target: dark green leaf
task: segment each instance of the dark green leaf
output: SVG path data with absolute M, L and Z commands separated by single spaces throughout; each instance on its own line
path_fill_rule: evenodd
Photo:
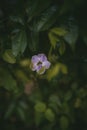
M 41 121 L 42 123 L 43 117 L 43 113 L 35 112 L 35 123 L 37 126 L 40 125 Z
M 32 18 L 37 16 L 48 7 L 49 7 L 49 6 L 52 2 L 52 0 L 47 0 L 49 1 L 45 0 L 44 1 L 40 0 L 36 0 L 38 1 L 33 0 L 29 0 L 27 3 L 26 11 L 29 17 L 28 21 L 30 21 Z
M 42 15 L 38 18 L 39 19 L 34 21 L 32 29 L 37 32 L 46 30 L 54 23 L 56 19 L 55 20 L 55 15 L 59 15 L 55 13 L 57 12 L 57 10 L 57 6 L 53 6 L 49 8 L 41 14 Z
M 55 95 L 51 95 L 49 99 L 49 102 L 52 103 L 56 104 L 57 106 L 61 107 L 61 103 L 59 97 Z
M 18 32 L 14 37 L 13 35 L 12 42 L 12 52 L 16 57 L 19 53 L 23 53 L 25 51 L 27 44 L 26 32 L 25 31 L 22 31 Z
M 12 16 L 14 15 L 10 16 L 10 20 L 14 22 L 20 23 L 20 24 L 24 25 L 24 22 L 22 17 L 18 15 L 19 16 Z
M 29 43 L 28 41 L 29 49 L 34 52 L 38 50 L 39 40 L 39 33 L 34 31 L 32 31 L 30 36 L 32 37 L 29 37 Z
M 60 126 L 62 130 L 67 130 L 69 125 L 69 119 L 65 116 L 61 116 L 60 121 Z
M 25 121 L 26 119 L 26 115 L 24 110 L 20 107 L 18 107 L 17 110 L 17 112 L 21 120 Z
M 65 27 L 68 29 L 68 32 L 67 35 L 64 36 L 65 41 L 69 44 L 73 51 L 74 51 L 75 48 L 75 45 L 78 37 L 78 27 L 77 24 L 73 20 L 72 21 L 68 21 L 68 26 Z M 69 26 L 69 27 L 68 26 Z M 67 27 L 68 27 L 68 28 Z
M 18 90 L 16 81 L 12 76 L 9 71 L 4 68 L 0 68 L 1 70 L 0 69 L 1 77 L 0 75 L 1 85 L 7 89 L 9 91 L 13 91 L 11 92 L 16 93 Z
M 6 113 L 5 114 L 5 118 L 8 118 L 10 115 L 11 117 L 11 115 L 13 112 L 15 108 L 15 102 L 12 102 L 7 109 Z

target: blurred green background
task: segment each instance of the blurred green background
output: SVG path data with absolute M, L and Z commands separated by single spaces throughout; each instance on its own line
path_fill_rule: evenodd
M 87 4 L 86 0 L 4 0 L 1 2 L 0 0 L 0 129 L 3 130 L 87 130 Z M 37 74 L 37 73 L 32 71 L 30 67 L 31 61 L 32 56 L 43 52 L 51 63 L 51 67 L 42 75 Z

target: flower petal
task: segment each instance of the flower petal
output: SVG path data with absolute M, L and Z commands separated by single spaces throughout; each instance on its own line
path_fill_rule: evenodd
M 42 66 L 46 66 L 45 67 L 47 70 L 50 66 L 52 64 L 48 61 L 46 61 L 42 63 Z
M 42 62 L 47 61 L 47 56 L 46 58 L 45 54 L 38 54 L 39 61 Z
M 34 64 L 37 64 L 39 61 L 39 59 L 37 55 L 33 55 L 35 56 L 32 56 L 31 62 Z
M 37 71 L 38 74 L 43 74 L 45 71 L 46 70 L 45 67 L 42 67 L 38 70 Z
M 33 64 L 31 61 L 30 67 L 32 70 L 33 71 L 37 70 L 37 66 L 38 68 L 37 64 Z

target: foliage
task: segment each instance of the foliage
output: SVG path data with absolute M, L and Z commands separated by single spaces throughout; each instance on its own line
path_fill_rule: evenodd
M 43 0 L 45 1 L 39 0 L 3 0 L 0 4 L 0 123 L 0 129 L 25 130 L 29 129 L 44 130 L 58 130 L 56 129 L 65 130 L 87 130 L 87 74 L 87 18 L 86 14 L 87 10 L 86 5 L 87 5 L 86 0 Z M 51 63 L 51 67 L 42 75 L 37 74 L 37 73 L 32 71 L 30 67 L 31 61 L 32 56 L 40 53 L 44 53 L 48 59 Z

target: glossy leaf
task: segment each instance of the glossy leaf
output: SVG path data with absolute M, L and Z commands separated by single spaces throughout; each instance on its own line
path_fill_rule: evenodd
M 31 0 L 27 2 L 27 4 L 26 11 L 29 16 L 28 21 L 32 20 L 32 18 L 37 16 L 48 7 L 49 7 L 52 2 L 52 0 L 47 0 L 49 1 L 44 0 L 44 1 L 39 0 L 35 1 L 33 0 Z M 38 5 L 39 5 L 39 6 L 38 7 Z
M 18 32 L 14 37 L 13 35 L 12 42 L 12 51 L 13 55 L 17 56 L 17 55 L 21 53 L 22 54 L 25 50 L 27 46 L 27 40 L 25 31 L 22 31 Z
M 55 21 L 54 16 L 57 10 L 57 7 L 55 6 L 53 6 L 49 8 L 44 12 L 43 12 L 38 20 L 34 21 L 33 26 L 33 30 L 37 32 L 47 30 L 54 22 Z

